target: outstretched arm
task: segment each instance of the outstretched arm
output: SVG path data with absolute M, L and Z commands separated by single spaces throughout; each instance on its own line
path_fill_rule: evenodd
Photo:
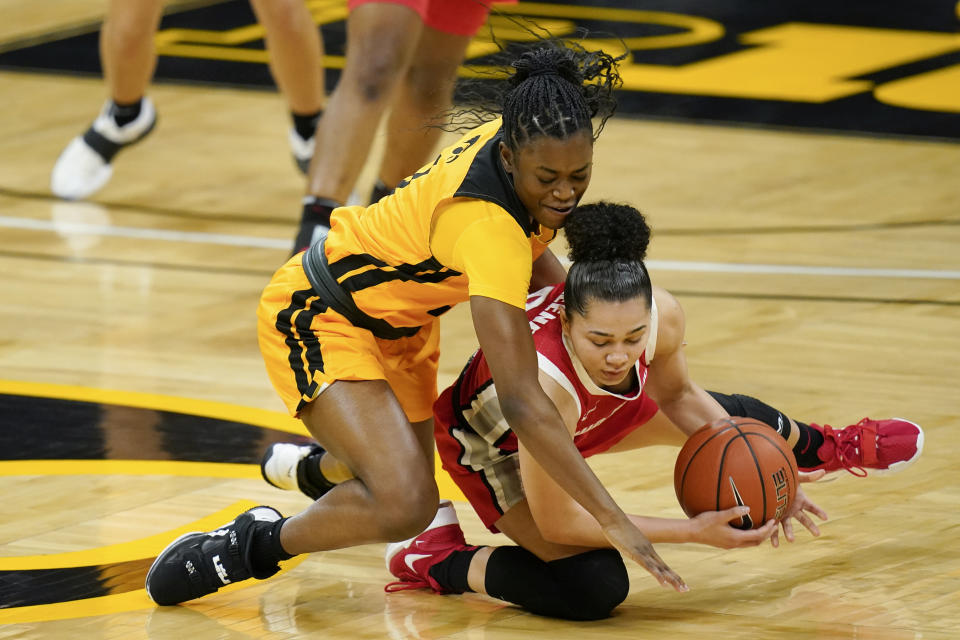
M 559 486 L 530 454 L 521 441 L 519 452 L 520 467 L 525 496 L 532 516 L 544 539 L 559 544 L 586 547 L 606 547 L 610 546 L 597 522 Z M 760 530 L 743 531 L 729 527 L 728 522 L 745 514 L 744 507 L 736 507 L 725 511 L 705 513 L 693 519 L 665 518 L 629 515 L 629 519 L 654 543 L 663 542 L 679 543 L 697 542 L 727 549 L 739 547 L 756 546 L 771 536 L 777 527 L 772 522 Z M 579 415 L 575 401 L 569 393 L 548 376 L 540 375 L 542 388 L 559 411 L 567 428 L 567 437 L 572 441 Z
M 675 298 L 664 290 L 655 288 L 656 301 L 661 314 L 657 348 L 645 388 L 647 392 L 658 404 L 663 412 L 684 432 L 689 435 L 702 426 L 728 414 L 715 399 L 690 379 L 682 348 L 685 325 L 683 312 Z M 820 530 L 806 512 L 812 513 L 825 521 L 827 514 L 806 496 L 802 489 L 798 488 L 796 499 L 782 521 L 782 525 L 786 539 L 792 542 L 794 538 L 791 519 L 795 518 L 816 537 Z M 804 474 L 800 480 L 804 482 L 813 482 L 821 476 L 815 474 Z M 777 531 L 775 527 L 770 537 L 773 546 L 778 546 Z
M 610 544 L 651 572 L 661 584 L 673 586 L 676 590 L 687 590 L 683 580 L 659 558 L 649 541 L 626 516 L 599 481 L 575 447 L 556 408 L 540 386 L 536 354 L 527 317 L 523 310 L 492 298 L 471 296 L 471 309 L 476 333 L 497 387 L 501 410 L 508 423 L 529 452 L 557 484 L 596 519 Z

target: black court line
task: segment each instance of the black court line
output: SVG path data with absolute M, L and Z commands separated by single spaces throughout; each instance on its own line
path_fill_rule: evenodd
M 680 228 L 657 227 L 653 234 L 662 236 L 736 235 L 762 235 L 846 232 L 952 226 L 960 226 L 960 217 L 922 220 L 839 224 L 748 227 L 702 227 Z M 124 209 L 133 212 L 169 218 L 243 224 L 257 224 L 292 228 L 296 221 L 292 217 L 288 219 L 255 215 L 221 214 L 183 209 L 168 208 L 142 204 L 111 201 L 84 201 L 77 204 L 90 204 L 113 210 Z M 67 202 L 47 193 L 0 186 L 0 195 L 17 199 L 34 200 L 52 203 L 62 203 Z
M 164 270 L 261 277 L 268 278 L 274 273 L 275 269 L 266 269 L 262 270 L 185 264 L 149 262 L 103 258 L 86 258 L 0 250 L 0 257 L 72 264 L 121 266 L 141 268 L 146 267 Z M 788 300 L 797 301 L 905 305 L 960 306 L 960 300 L 944 300 L 909 298 L 858 297 L 749 293 L 722 293 L 706 291 L 671 289 L 671 293 L 679 297 L 687 296 L 691 297 L 768 300 Z

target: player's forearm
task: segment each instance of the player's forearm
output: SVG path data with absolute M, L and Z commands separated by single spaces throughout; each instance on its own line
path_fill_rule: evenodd
M 665 401 L 658 401 L 659 405 L 664 414 L 688 436 L 704 425 L 717 419 L 724 417 L 726 413 L 720 405 L 713 398 L 697 385 L 690 385 L 685 388 Z
M 555 407 L 542 392 L 538 398 L 500 397 L 501 409 L 505 418 L 518 438 L 536 461 L 564 491 L 602 525 L 611 523 L 625 516 L 575 447 Z
M 535 519 L 544 538 L 549 541 L 558 544 L 609 549 L 610 545 L 597 522 L 585 510 L 579 513 L 568 511 L 562 513 L 552 512 L 538 518 L 534 506 L 530 505 Z M 685 543 L 694 541 L 694 535 L 690 520 L 661 518 L 633 515 L 628 515 L 631 522 L 653 543 Z

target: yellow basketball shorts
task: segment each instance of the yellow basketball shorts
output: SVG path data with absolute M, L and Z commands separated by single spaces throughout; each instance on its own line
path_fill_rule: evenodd
M 336 380 L 387 380 L 411 423 L 432 418 L 432 405 L 437 395 L 437 375 L 439 356 L 439 331 L 438 320 L 427 324 L 411 337 L 389 340 L 376 338 L 370 331 L 354 326 L 341 315 L 331 309 L 316 295 L 304 273 L 300 255 L 296 255 L 276 272 L 262 294 L 258 309 L 258 341 L 271 382 L 292 415 L 296 417 L 305 405 L 313 400 Z

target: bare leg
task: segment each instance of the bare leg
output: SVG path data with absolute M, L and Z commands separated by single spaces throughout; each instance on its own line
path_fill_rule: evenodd
M 251 4 L 261 25 L 265 28 L 267 46 L 270 56 L 270 68 L 277 85 L 287 100 L 291 111 L 298 114 L 311 114 L 322 109 L 325 101 L 322 58 L 323 52 L 320 33 L 304 0 L 251 0 Z
M 439 498 L 430 458 L 424 452 L 423 443 L 432 431 L 432 420 L 411 424 L 406 418 L 395 396 L 384 380 L 368 381 L 337 381 L 302 411 L 301 417 L 313 436 L 338 460 L 348 467 L 355 477 L 338 485 L 304 511 L 286 521 L 281 531 L 281 544 L 288 553 L 295 554 L 339 548 L 367 543 L 402 540 L 420 533 L 435 515 Z
M 348 197 L 368 155 L 378 123 L 398 83 L 408 67 L 422 28 L 422 22 L 416 12 L 400 5 L 374 3 L 361 5 L 351 12 L 348 21 L 348 48 L 346 66 L 317 129 L 315 154 L 309 170 L 307 190 L 308 194 L 343 203 Z
M 162 0 L 108 0 L 106 19 L 101 30 L 100 43 L 101 62 L 111 98 L 117 103 L 130 104 L 142 98 L 153 75 L 157 60 L 154 39 L 162 13 Z
M 387 149 L 404 151 L 384 154 L 378 178 L 389 187 L 394 187 L 403 179 L 431 160 L 431 156 L 442 133 L 440 129 L 428 125 L 442 123 L 442 114 L 451 107 L 457 71 L 471 38 L 442 32 L 425 26 L 422 32 L 410 66 L 397 91 L 387 125 Z

